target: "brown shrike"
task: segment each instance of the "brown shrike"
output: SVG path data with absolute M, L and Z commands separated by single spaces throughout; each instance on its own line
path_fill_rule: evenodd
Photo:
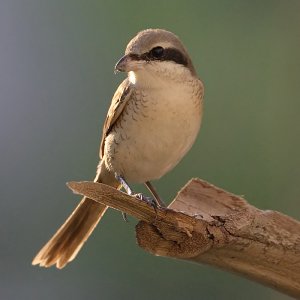
M 100 161 L 94 181 L 112 186 L 119 189 L 123 186 L 127 192 L 132 193 L 126 182 L 139 183 L 144 183 L 152 193 L 158 205 L 163 205 L 149 181 L 158 179 L 175 167 L 192 146 L 197 136 L 200 127 L 202 116 L 202 106 L 204 89 L 202 83 L 198 78 L 191 60 L 185 48 L 177 36 L 168 31 L 159 29 L 149 29 L 140 32 L 129 42 L 124 55 L 115 66 L 116 71 L 127 72 L 128 76 L 120 85 L 114 95 L 104 124 L 102 139 L 100 147 Z M 70 216 L 55 234 L 39 252 L 33 260 L 33 264 L 48 267 L 55 264 L 58 268 L 62 268 L 69 262 L 73 260 L 106 211 L 107 207 L 88 198 L 84 197 Z

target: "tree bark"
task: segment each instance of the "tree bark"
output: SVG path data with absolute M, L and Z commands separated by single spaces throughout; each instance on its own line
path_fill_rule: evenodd
M 191 261 L 202 264 L 208 264 L 229 271 L 237 273 L 289 295 L 300 299 L 300 222 L 275 211 L 263 211 L 250 205 L 242 198 L 225 191 L 199 179 L 193 179 L 180 191 L 168 208 L 159 208 L 155 210 L 147 204 L 134 197 L 128 195 L 106 185 L 92 182 L 71 182 L 67 185 L 75 192 L 116 209 L 120 210 L 141 220 L 136 227 L 137 243 L 144 249 L 152 254 Z

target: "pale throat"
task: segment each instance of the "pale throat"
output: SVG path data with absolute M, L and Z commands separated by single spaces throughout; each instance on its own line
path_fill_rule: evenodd
M 136 75 L 134 71 L 130 71 L 128 74 L 128 78 L 131 84 L 134 84 L 132 85 L 136 84 Z
M 137 87 L 143 88 L 151 86 L 151 87 L 156 86 L 159 82 L 152 72 L 143 71 L 139 70 L 140 71 L 130 71 L 128 72 L 128 76 L 129 82 Z
M 189 79 L 191 75 L 189 70 L 180 66 L 175 65 L 172 63 L 160 63 L 160 66 L 156 65 L 148 66 L 147 69 L 141 69 L 133 71 L 128 71 L 128 78 L 130 83 L 134 85 L 144 87 L 155 86 L 159 85 L 161 87 L 165 85 L 169 86 L 173 84 L 178 84 L 178 82 L 182 83 L 188 79 Z

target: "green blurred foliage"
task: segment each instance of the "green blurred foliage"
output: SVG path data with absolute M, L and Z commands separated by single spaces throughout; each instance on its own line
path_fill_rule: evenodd
M 300 2 L 295 0 L 283 1 L 276 0 L 252 1 L 233 0 L 219 1 L 89 1 L 2 0 L 0 6 L 0 143 L 2 175 L 0 185 L 1 242 L 0 249 L 0 299 L 254 299 L 288 299 L 288 297 L 240 277 L 204 266 L 198 266 L 168 259 L 152 257 L 136 246 L 134 235 L 135 219 L 126 225 L 118 212 L 109 211 L 75 261 L 62 271 L 32 267 L 29 263 L 36 252 L 66 218 L 78 201 L 63 184 L 67 181 L 93 178 L 98 158 L 98 150 L 102 124 L 113 93 L 123 77 L 113 75 L 113 66 L 122 54 L 129 39 L 138 31 L 147 28 L 165 28 L 179 35 L 190 52 L 199 75 L 205 83 L 205 113 L 202 129 L 196 144 L 179 166 L 155 184 L 163 198 L 171 200 L 182 185 L 191 177 L 200 177 L 237 194 L 243 195 L 253 204 L 263 209 L 275 209 L 299 219 L 300 171 L 300 117 Z

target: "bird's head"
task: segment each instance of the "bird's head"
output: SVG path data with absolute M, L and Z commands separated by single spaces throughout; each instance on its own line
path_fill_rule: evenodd
M 129 43 L 126 48 L 125 55 L 119 60 L 115 66 L 115 71 L 125 72 L 129 73 L 129 79 L 132 81 L 139 77 L 159 77 L 172 77 L 188 73 L 196 77 L 196 73 L 191 60 L 184 46 L 176 35 L 168 31 L 160 29 L 148 29 L 138 33 Z

